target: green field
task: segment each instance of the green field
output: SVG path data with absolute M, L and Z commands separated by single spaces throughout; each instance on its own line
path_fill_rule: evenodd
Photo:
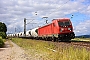
M 72 46 L 68 47 L 64 47 L 64 49 L 62 46 L 58 46 L 58 48 L 54 43 L 54 42 L 49 43 L 48 41 L 35 40 L 25 39 L 17 38 L 13 38 L 12 41 L 16 43 L 18 45 L 24 49 L 25 49 L 26 53 L 34 58 L 36 58 L 38 60 L 38 59 L 43 60 L 90 60 L 90 51 L 88 51 L 84 48 L 78 49 L 80 48 L 75 48 Z
M 76 38 L 72 39 L 72 41 L 83 41 L 90 42 L 90 38 Z

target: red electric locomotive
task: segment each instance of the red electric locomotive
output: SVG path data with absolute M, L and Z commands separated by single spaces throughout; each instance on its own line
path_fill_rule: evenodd
M 54 41 L 58 40 L 59 42 L 59 40 L 64 41 L 69 41 L 75 37 L 75 35 L 73 31 L 73 27 L 71 22 L 69 18 L 62 18 L 58 19 L 54 19 L 53 18 L 52 23 L 46 25 L 39 28 L 38 29 L 38 34 L 39 38 L 42 38 L 47 40 L 50 39 L 48 40 L 52 39 Z

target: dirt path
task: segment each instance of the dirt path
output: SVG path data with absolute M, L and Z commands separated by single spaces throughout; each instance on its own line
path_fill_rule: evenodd
M 25 54 L 25 51 L 19 47 L 19 46 L 12 42 L 12 41 L 9 40 L 5 42 L 5 47 L 4 48 L 0 48 L 0 60 L 30 60 L 27 54 Z

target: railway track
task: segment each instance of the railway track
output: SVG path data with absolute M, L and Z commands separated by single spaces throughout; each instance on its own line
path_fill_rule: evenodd
M 68 47 L 72 46 L 76 48 L 81 48 L 79 49 L 84 48 L 90 51 L 90 42 L 80 41 L 72 41 L 70 42 L 52 42 L 56 45 L 54 46 L 60 47 L 61 45 L 64 49 L 64 47 Z M 51 42 L 50 40 L 49 43 Z
M 83 42 L 71 42 L 70 44 L 74 46 L 79 47 L 85 48 L 90 50 L 90 42 L 86 42 L 82 41 Z

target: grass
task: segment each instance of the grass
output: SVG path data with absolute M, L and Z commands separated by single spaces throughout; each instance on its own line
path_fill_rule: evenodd
M 4 42 L 1 36 L 0 39 L 0 47 L 1 49 L 4 45 Z
M 67 47 L 63 48 L 62 46 L 57 47 L 53 42 L 51 43 L 50 43 L 46 41 L 36 40 L 24 39 L 18 38 L 14 38 L 11 40 L 21 47 L 27 51 L 27 54 L 31 55 L 32 57 L 37 59 L 38 60 L 38 59 L 41 60 L 90 60 L 90 51 L 88 51 L 84 48 L 78 49 L 80 48 L 76 48 L 72 46 L 73 47 Z M 53 49 L 55 50 L 57 51 L 53 51 Z
M 74 38 L 76 39 L 72 39 L 72 41 L 83 41 L 90 42 L 90 38 Z

